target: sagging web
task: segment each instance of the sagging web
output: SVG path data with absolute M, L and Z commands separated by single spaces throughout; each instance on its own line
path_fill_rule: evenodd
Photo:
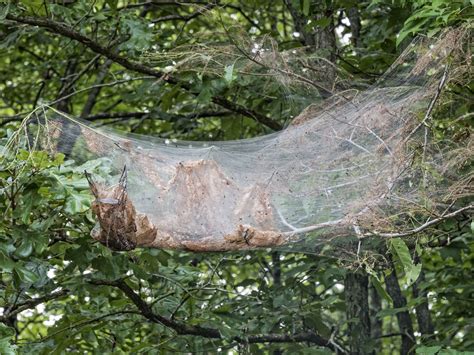
M 364 90 L 345 91 L 330 97 L 321 104 L 310 106 L 283 131 L 257 138 L 218 142 L 185 142 L 123 133 L 104 127 L 95 128 L 88 122 L 69 116 L 50 107 L 41 107 L 28 116 L 23 125 L 30 149 L 44 149 L 53 153 L 67 150 L 70 158 L 79 163 L 97 159 L 111 171 L 108 182 L 88 175 L 95 200 L 93 207 L 99 222 L 91 235 L 113 249 L 128 250 L 137 247 L 149 247 L 198 251 L 221 251 L 297 245 L 293 242 L 303 242 L 306 247 L 324 246 L 330 238 L 363 238 L 370 235 L 394 235 L 410 226 L 416 227 L 426 220 L 414 222 L 414 215 L 426 216 L 427 205 L 431 211 L 443 211 L 453 200 L 453 177 L 447 174 L 446 152 L 433 144 L 427 128 L 433 106 L 449 75 L 448 62 L 460 40 L 458 31 L 450 31 L 438 40 L 418 38 L 407 48 L 390 69 L 376 84 Z

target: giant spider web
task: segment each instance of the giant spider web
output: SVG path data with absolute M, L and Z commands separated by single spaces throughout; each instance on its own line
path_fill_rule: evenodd
M 89 123 L 45 106 L 37 109 L 27 117 L 23 126 L 30 149 L 44 149 L 53 153 L 67 150 L 70 158 L 79 163 L 95 159 L 111 169 L 108 181 L 88 176 L 95 199 L 92 207 L 100 222 L 91 235 L 104 244 L 116 250 L 128 250 L 137 247 L 149 247 L 203 251 L 221 251 L 298 245 L 302 248 L 324 248 L 329 239 L 361 240 L 368 236 L 404 236 L 406 226 L 416 228 L 440 214 L 456 199 L 452 187 L 456 185 L 456 177 L 450 176 L 444 148 L 433 143 L 428 129 L 434 105 L 450 75 L 449 61 L 460 42 L 459 31 L 449 31 L 439 39 L 418 38 L 411 43 L 387 72 L 373 85 L 363 90 L 346 90 L 306 109 L 283 131 L 256 138 L 232 141 L 192 142 L 170 140 L 124 133 L 105 127 L 94 127 Z

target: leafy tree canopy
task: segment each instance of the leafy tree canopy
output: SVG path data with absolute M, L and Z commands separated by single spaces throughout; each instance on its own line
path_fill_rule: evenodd
M 389 353 L 452 354 L 474 351 L 473 308 L 474 225 L 467 211 L 438 225 L 439 235 L 423 234 L 412 240 L 392 239 L 381 250 L 391 262 L 381 267 L 363 260 L 349 268 L 335 259 L 305 253 L 259 252 L 202 254 L 145 249 L 115 253 L 90 239 L 95 220 L 90 210 L 91 198 L 83 170 L 106 176 L 100 161 L 92 160 L 80 166 L 65 155 L 21 150 L 16 156 L 2 156 L 0 163 L 0 354 L 121 353 L 274 353 L 303 354 L 326 353 Z M 43 103 L 100 125 L 111 125 L 126 131 L 186 140 L 223 140 L 247 138 L 280 130 L 305 107 L 328 96 L 327 90 L 291 85 L 261 74 L 266 69 L 257 67 L 251 75 L 244 75 L 228 53 L 245 58 L 265 46 L 323 58 L 334 65 L 342 78 L 368 84 L 375 82 L 416 34 L 435 36 L 449 26 L 469 26 L 473 15 L 472 0 L 289 0 L 217 1 L 27 0 L 0 2 L 0 143 L 3 147 L 26 114 Z M 469 76 L 462 85 L 450 84 L 435 109 L 433 132 L 438 140 L 468 139 L 472 128 L 472 83 Z M 465 166 L 465 176 L 472 184 L 472 166 Z M 328 71 L 327 82 L 342 86 Z

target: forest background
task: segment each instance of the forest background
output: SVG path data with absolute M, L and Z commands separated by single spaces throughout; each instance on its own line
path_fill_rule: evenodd
M 85 167 L 72 165 L 64 155 L 49 157 L 43 152 L 1 158 L 0 164 L 0 354 L 123 353 L 253 353 L 294 354 L 343 353 L 364 354 L 377 353 L 460 354 L 474 351 L 474 225 L 468 212 L 437 225 L 438 234 L 425 233 L 411 239 L 387 241 L 382 251 L 389 262 L 381 266 L 368 260 L 356 260 L 349 265 L 338 259 L 314 254 L 267 250 L 237 253 L 198 253 L 143 249 L 126 252 L 112 252 L 89 237 L 95 221 L 90 209 L 91 198 L 83 172 Z M 300 50 L 323 57 L 351 80 L 373 84 L 416 35 L 436 36 L 449 26 L 470 26 L 473 16 L 473 0 L 333 0 L 173 1 L 77 0 L 49 1 L 0 1 L 0 134 L 2 146 L 28 112 L 43 104 L 92 122 L 132 132 L 172 139 L 199 140 L 224 140 L 248 138 L 281 130 L 307 106 L 326 96 L 317 90 L 299 92 L 234 70 L 232 62 L 224 63 L 221 71 L 175 65 L 175 59 L 194 55 L 211 56 L 214 46 L 225 45 L 254 54 L 269 44 L 281 51 Z M 466 137 L 471 134 L 474 85 L 468 72 L 463 85 L 447 85 L 434 111 L 432 129 L 437 139 Z M 466 177 L 472 179 L 472 169 L 466 169 Z M 87 169 L 98 168 L 91 161 Z

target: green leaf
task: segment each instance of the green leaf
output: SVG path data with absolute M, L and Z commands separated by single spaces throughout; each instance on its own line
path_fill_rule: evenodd
M 24 240 L 23 238 L 21 245 L 16 249 L 15 254 L 20 257 L 25 258 L 32 254 L 33 249 L 33 245 L 30 239 L 29 238 L 25 238 Z
M 9 257 L 1 250 L 0 251 L 0 270 L 3 272 L 11 272 L 13 269 L 15 265 L 14 261 Z
M 219 326 L 219 331 L 222 337 L 226 339 L 230 340 L 239 335 L 239 332 L 234 329 L 234 328 L 227 326 L 223 324 L 220 328 Z
M 38 280 L 38 276 L 33 272 L 20 265 L 16 265 L 14 269 L 14 271 L 20 280 L 21 281 L 25 283 L 33 283 L 37 281 Z
M 318 20 L 314 21 L 315 24 L 321 28 L 323 28 L 323 29 L 330 25 L 332 21 L 332 18 L 328 17 L 324 17 Z
M 59 166 L 63 164 L 64 162 L 65 155 L 62 153 L 57 153 L 54 158 L 54 159 L 51 164 L 53 165 L 51 166 Z
M 303 14 L 306 16 L 308 16 L 310 11 L 310 8 L 311 0 L 303 0 Z
M 120 275 L 120 270 L 116 262 L 116 261 L 117 260 L 112 257 L 102 257 L 102 256 L 97 258 L 92 261 L 92 266 L 102 274 L 108 279 L 112 280 L 118 278 Z
M 67 199 L 65 206 L 65 211 L 72 215 L 84 212 L 90 208 L 91 198 L 89 194 L 84 193 L 80 193 L 70 190 Z
M 453 349 L 442 349 L 436 354 L 441 355 L 474 355 L 474 352 L 472 351 L 460 351 Z
M 394 252 L 393 254 L 397 257 L 401 264 L 404 270 L 407 280 L 408 286 L 414 283 L 417 279 L 421 271 L 422 265 L 420 264 L 415 265 L 412 260 L 409 250 L 406 244 L 401 238 L 395 238 L 391 240 L 392 248 Z
M 2 323 L 0 323 L 0 339 L 1 341 L 8 340 L 14 336 L 15 335 L 15 331 L 13 328 L 9 327 Z
M 10 5 L 9 1 L 6 5 L 0 5 L 0 21 L 4 20 L 8 14 Z
M 425 355 L 432 355 L 436 354 L 441 350 L 441 346 L 431 346 L 429 347 L 425 346 L 421 346 L 416 348 L 416 354 Z
M 125 42 L 121 45 L 125 48 L 134 51 L 141 51 L 148 48 L 150 46 L 153 36 L 152 32 L 147 26 L 144 21 L 139 18 L 135 18 L 131 19 L 127 19 L 123 20 L 123 24 L 129 29 L 129 40 Z
M 393 300 L 382 285 L 380 281 L 376 275 L 375 277 L 373 273 L 372 275 L 371 273 L 370 280 L 372 284 L 375 288 L 378 294 L 388 302 L 393 304 Z
M 117 5 L 118 1 L 116 0 L 106 0 L 106 2 L 112 10 L 116 10 L 117 9 Z
M 225 71 L 225 75 L 224 77 L 227 83 L 231 83 L 234 79 L 233 70 L 234 72 L 234 64 L 226 66 Z
M 164 111 L 168 111 L 173 105 L 173 100 L 175 99 L 179 92 L 179 86 L 174 86 L 173 88 L 162 95 L 161 100 L 161 107 Z
M 409 270 L 405 270 L 406 276 L 408 281 L 408 286 L 412 285 L 418 278 L 421 272 L 422 268 L 422 264 L 420 262 L 419 264 L 413 265 L 412 266 Z
M 212 98 L 213 95 L 212 88 L 208 86 L 205 86 L 197 97 L 197 101 L 200 103 L 206 104 L 210 102 Z
M 5 355 L 14 355 L 18 353 L 15 350 L 16 346 L 14 346 L 7 340 L 1 340 L 0 343 L 0 354 Z
M 21 221 L 25 224 L 29 223 L 28 222 L 30 217 L 31 211 L 34 205 L 38 200 L 38 195 L 36 191 L 30 191 L 26 193 L 24 193 L 22 200 L 22 208 L 18 211 L 21 215 Z
M 38 15 L 45 15 L 46 13 L 46 3 L 42 0 L 22 0 L 21 3 L 27 7 L 33 14 Z

